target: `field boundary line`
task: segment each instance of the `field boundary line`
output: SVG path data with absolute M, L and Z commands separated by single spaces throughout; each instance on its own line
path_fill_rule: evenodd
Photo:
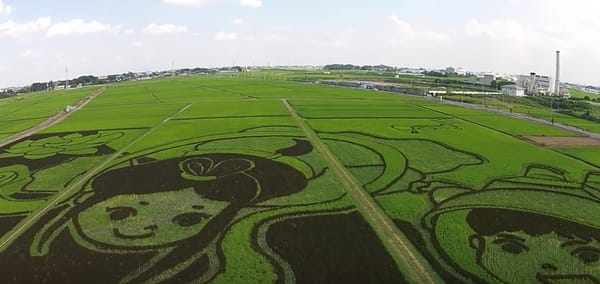
M 240 97 L 245 97 L 241 100 L 247 100 L 254 99 L 249 96 L 239 93 L 235 93 L 228 91 L 211 87 L 210 87 L 203 85 L 198 85 L 201 87 L 205 89 L 206 89 L 223 93 Z
M 309 126 L 286 99 L 280 99 L 288 110 L 293 118 L 303 131 L 306 137 L 321 154 L 325 159 L 347 191 L 352 197 L 357 207 L 362 214 L 373 226 L 380 239 L 389 250 L 396 255 L 394 258 L 398 264 L 402 266 L 402 271 L 410 274 L 406 276 L 415 283 L 436 283 L 433 269 L 427 266 L 425 258 L 422 263 L 417 256 L 418 252 L 410 243 L 404 235 L 394 224 L 355 178 L 335 156 L 318 136 L 316 132 Z
M 56 196 L 48 201 L 40 208 L 34 211 L 10 231 L 8 232 L 0 238 L 0 252 L 4 251 L 16 238 L 20 236 L 20 233 L 29 228 L 30 225 L 50 210 L 61 201 L 89 179 L 93 177 L 101 171 L 105 167 L 126 152 L 131 147 L 139 142 L 155 131 L 167 122 L 187 110 L 193 104 L 187 104 L 178 111 L 160 122 L 117 152 L 113 154 L 106 160 L 97 166 L 93 168 L 75 182 L 62 191 Z
M 102 88 L 98 89 L 94 92 L 78 102 L 73 109 L 68 112 L 64 110 L 62 110 L 57 114 L 49 118 L 37 125 L 33 127 L 15 134 L 4 139 L 5 140 L 0 140 L 0 147 L 3 147 L 9 144 L 26 137 L 34 134 L 38 132 L 46 129 L 59 123 L 65 119 L 72 114 L 84 107 L 107 89 L 107 86 L 103 86 Z

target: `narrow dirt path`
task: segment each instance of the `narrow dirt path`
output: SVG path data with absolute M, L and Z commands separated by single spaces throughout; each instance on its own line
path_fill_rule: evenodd
M 69 116 L 73 113 L 83 108 L 84 107 L 107 89 L 107 86 L 103 86 L 103 87 L 97 90 L 93 93 L 77 103 L 71 111 L 69 112 L 62 110 L 57 114 L 49 118 L 43 122 L 31 128 L 15 134 L 8 137 L 0 141 L 0 147 L 3 147 L 18 140 L 25 138 L 59 123 Z
M 386 247 L 395 255 L 394 260 L 403 268 L 402 271 L 408 273 L 406 276 L 411 283 L 436 283 L 435 278 L 434 271 L 422 257 L 417 257 L 419 253 L 377 204 L 356 179 L 343 165 L 335 156 L 318 136 L 315 131 L 311 128 L 290 104 L 286 99 L 281 100 L 291 115 L 304 132 L 307 138 L 325 159 L 329 165 L 334 171 L 339 180 L 353 198 L 355 204 L 359 210 L 376 231 L 379 237 Z
M 188 104 L 177 112 L 171 115 L 150 129 L 133 141 L 128 144 L 117 152 L 113 154 L 103 162 L 89 171 L 75 182 L 67 187 L 56 196 L 48 201 L 40 208 L 33 212 L 23 220 L 9 232 L 0 238 L 0 252 L 5 250 L 17 237 L 33 223 L 53 208 L 57 204 L 67 197 L 69 197 L 73 191 L 78 190 L 83 183 L 97 174 L 108 165 L 127 151 L 131 147 L 158 129 L 166 123 L 189 108 L 193 104 Z

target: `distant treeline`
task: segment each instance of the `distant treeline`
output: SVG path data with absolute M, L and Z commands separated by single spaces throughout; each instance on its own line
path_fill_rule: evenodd
M 90 75 L 85 75 L 74 79 L 58 81 L 40 82 L 33 83 L 32 85 L 23 87 L 18 89 L 7 90 L 6 92 L 0 92 L 0 98 L 4 98 L 16 94 L 21 93 L 38 92 L 50 90 L 54 90 L 58 88 L 72 88 L 113 83 L 117 82 L 130 81 L 145 78 L 154 78 L 184 75 L 214 74 L 226 68 L 217 69 L 203 68 L 185 68 L 171 71 L 163 71 L 139 73 L 128 72 L 126 73 L 109 75 L 101 78 Z M 237 72 L 242 72 L 242 68 L 237 66 L 226 69 Z
M 361 66 L 349 64 L 330 64 L 332 65 L 328 65 L 324 66 L 324 70 L 337 71 L 356 71 L 360 70 L 367 71 L 393 71 L 397 69 L 395 68 L 390 66 L 382 65 L 374 65 L 376 66 L 367 65 Z

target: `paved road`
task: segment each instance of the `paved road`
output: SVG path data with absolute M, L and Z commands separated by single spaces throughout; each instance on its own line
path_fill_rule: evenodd
M 283 104 L 285 105 L 291 115 L 303 131 L 307 138 L 325 159 L 340 181 L 349 193 L 357 207 L 362 214 L 373 227 L 386 247 L 392 251 L 398 264 L 403 268 L 403 272 L 408 273 L 407 277 L 411 283 L 436 283 L 435 278 L 434 271 L 421 256 L 422 261 L 417 257 L 418 252 L 391 220 L 376 203 L 357 180 L 335 156 L 318 136 L 315 132 L 286 100 L 282 99 Z
M 26 137 L 30 136 L 38 132 L 48 128 L 62 121 L 73 113 L 79 110 L 93 100 L 108 88 L 104 86 L 90 95 L 78 102 L 70 112 L 66 112 L 65 110 L 60 111 L 59 113 L 49 118 L 43 122 L 31 128 L 15 134 L 4 139 L 0 141 L 0 147 L 4 147 L 4 146 L 19 140 Z

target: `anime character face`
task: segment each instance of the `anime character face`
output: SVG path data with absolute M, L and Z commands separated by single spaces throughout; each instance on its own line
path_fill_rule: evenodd
M 600 241 L 593 239 L 585 239 L 577 237 L 566 237 L 553 232 L 536 236 L 520 231 L 518 232 L 503 232 L 487 236 L 473 235 L 471 239 L 472 247 L 477 250 L 478 264 L 491 274 L 501 279 L 518 279 L 524 283 L 557 283 L 563 281 L 578 281 L 582 283 L 600 283 Z
M 109 246 L 126 247 L 153 247 L 170 244 L 189 238 L 201 232 L 208 222 L 217 216 L 228 206 L 229 202 L 213 200 L 203 197 L 190 188 L 181 190 L 146 194 L 119 195 L 100 202 L 85 210 L 78 215 L 76 222 L 85 236 L 92 240 Z
M 474 231 L 469 238 L 471 248 L 475 249 L 476 263 L 496 279 L 506 283 L 514 282 L 529 283 L 555 283 L 559 282 L 600 283 L 600 231 L 596 228 L 569 220 L 543 214 L 516 210 L 493 208 L 477 208 L 470 211 L 467 216 L 467 221 Z

